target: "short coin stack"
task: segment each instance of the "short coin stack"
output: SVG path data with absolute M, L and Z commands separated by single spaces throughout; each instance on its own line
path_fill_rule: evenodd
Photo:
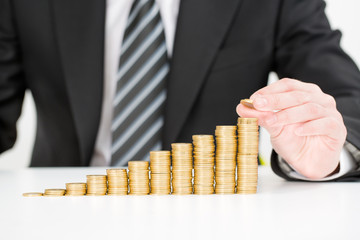
M 66 183 L 66 196 L 82 196 L 86 194 L 86 183 Z
M 44 194 L 43 196 L 52 197 L 64 196 L 65 192 L 65 189 L 45 189 Z
M 150 159 L 151 181 L 151 194 L 160 195 L 167 195 L 171 193 L 171 166 L 170 151 L 151 151 L 150 154 Z
M 258 122 L 256 118 L 238 118 L 238 145 L 237 168 L 237 193 L 244 194 L 252 194 L 257 192 L 258 168 L 258 147 L 259 139 Z
M 125 169 L 107 169 L 106 172 L 107 172 L 108 184 L 108 195 L 127 195 L 128 193 L 128 179 L 127 170 Z
M 235 181 L 236 165 L 236 153 L 237 149 L 236 132 L 236 126 L 217 126 L 215 132 L 217 149 L 216 147 L 216 156 L 215 189 L 215 194 L 235 194 L 236 179 Z
M 87 194 L 85 195 L 93 196 L 97 196 L 106 195 L 107 191 L 107 176 L 105 175 L 87 175 Z
M 150 193 L 149 180 L 149 162 L 143 161 L 129 161 L 128 163 L 129 175 L 129 194 L 132 195 L 146 195 Z
M 185 195 L 186 194 L 192 194 L 193 190 L 192 183 L 192 175 L 193 161 L 192 152 L 193 148 L 191 143 L 171 143 L 172 149 L 172 182 L 173 194 Z
M 192 135 L 193 140 L 194 150 L 194 194 L 214 194 L 214 156 L 215 148 L 213 135 Z

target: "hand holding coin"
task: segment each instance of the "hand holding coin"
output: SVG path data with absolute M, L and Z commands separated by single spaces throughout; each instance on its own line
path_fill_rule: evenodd
M 311 179 L 320 179 L 332 173 L 339 166 L 340 154 L 346 138 L 347 133 L 342 116 L 338 111 L 336 107 L 336 103 L 333 97 L 323 92 L 317 85 L 296 80 L 290 79 L 282 79 L 255 92 L 250 98 L 253 102 L 254 109 L 248 107 L 242 104 L 237 105 L 237 113 L 242 117 L 249 117 L 258 118 L 259 124 L 266 129 L 270 133 L 272 145 L 275 151 L 293 167 L 298 172 Z

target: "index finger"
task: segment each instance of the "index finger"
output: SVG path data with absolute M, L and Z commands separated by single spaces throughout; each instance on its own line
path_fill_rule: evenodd
M 298 80 L 286 78 L 284 78 L 261 89 L 260 89 L 251 95 L 250 99 L 254 100 L 257 94 L 258 95 L 268 95 L 292 91 L 302 91 L 310 93 L 322 92 L 320 88 L 315 84 L 302 82 Z

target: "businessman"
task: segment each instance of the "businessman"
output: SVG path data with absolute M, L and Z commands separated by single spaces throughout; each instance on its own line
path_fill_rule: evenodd
M 353 180 L 359 178 L 360 120 L 360 74 L 358 68 L 339 46 L 340 32 L 331 30 L 324 11 L 325 5 L 321 0 L 136 0 L 31 0 L 0 0 L 0 152 L 12 147 L 16 139 L 16 122 L 20 114 L 25 89 L 32 91 L 37 111 L 37 133 L 31 166 L 54 166 L 125 165 L 131 159 L 146 159 L 149 150 L 168 149 L 171 142 L 190 141 L 193 134 L 212 134 L 217 124 L 235 124 L 238 115 L 259 118 L 259 123 L 269 131 L 274 151 L 272 155 L 272 168 L 279 175 L 290 180 Z M 239 100 L 250 96 L 254 100 L 255 110 L 238 105 Z M 269 71 L 275 71 L 282 80 L 266 87 Z

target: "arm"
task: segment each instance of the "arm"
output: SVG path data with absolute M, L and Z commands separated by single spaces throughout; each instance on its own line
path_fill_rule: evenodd
M 334 97 L 338 111 L 342 114 L 347 130 L 347 140 L 360 150 L 360 73 L 358 68 L 349 56 L 344 52 L 340 46 L 341 32 L 331 30 L 331 29 L 324 11 L 325 3 L 319 0 L 306 0 L 308 1 L 286 0 L 283 5 L 279 22 L 279 26 L 278 35 L 276 43 L 276 60 L 275 70 L 278 74 L 280 78 L 287 77 L 298 79 L 305 82 L 310 82 L 314 83 L 320 87 L 322 91 Z
M 25 89 L 24 76 L 21 65 L 20 53 L 20 49 L 16 33 L 12 10 L 12 1 L 8 0 L 0 0 L 0 152 L 3 152 L 10 148 L 14 145 L 16 138 L 16 122 L 20 115 Z
M 279 32 L 277 41 L 276 62 L 275 70 L 279 75 L 279 77 L 292 77 L 307 82 L 311 82 L 317 84 L 325 93 L 329 94 L 335 98 L 337 110 L 341 113 L 347 130 L 346 142 L 350 143 L 344 145 L 344 151 L 350 153 L 353 157 L 341 155 L 341 161 L 353 161 L 357 159 L 353 152 L 349 151 L 346 146 L 350 146 L 360 149 L 360 74 L 358 69 L 352 60 L 340 47 L 341 33 L 331 29 L 324 11 L 325 5 L 323 1 L 284 1 L 281 18 L 279 22 Z M 273 151 L 272 164 L 274 170 L 284 170 L 279 165 L 278 157 Z M 350 171 L 339 178 L 345 178 L 356 175 L 356 167 L 352 167 Z
M 339 165 L 340 158 L 345 139 L 359 149 L 360 143 L 360 74 L 358 69 L 351 59 L 346 55 L 339 45 L 340 32 L 331 30 L 324 12 L 324 2 L 319 0 L 286 0 L 281 6 L 276 37 L 274 69 L 280 77 L 289 77 L 299 79 L 304 82 L 287 79 L 282 80 L 274 84 L 259 90 L 252 97 L 255 107 L 259 111 L 251 111 L 239 106 L 238 113 L 242 116 L 258 117 L 260 122 L 270 133 L 274 150 L 294 169 L 306 177 L 314 179 L 321 179 L 334 172 Z M 273 153 L 272 161 L 273 169 L 277 174 L 290 180 L 295 179 L 284 173 L 284 169 L 280 167 L 276 157 Z M 260 106 L 260 100 L 265 98 L 267 102 L 266 106 Z M 267 121 L 272 119 L 277 119 L 271 123 Z M 274 114 L 273 110 L 280 110 Z

